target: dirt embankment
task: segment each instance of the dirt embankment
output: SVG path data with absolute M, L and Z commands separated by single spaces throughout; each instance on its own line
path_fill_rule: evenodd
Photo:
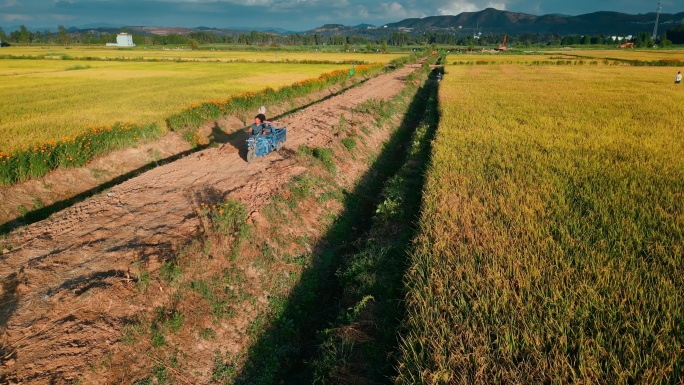
M 133 261 L 145 261 L 153 272 L 168 256 L 196 235 L 201 225 L 196 211 L 201 203 L 213 203 L 228 199 L 241 201 L 248 207 L 252 219 L 259 218 L 260 202 L 278 193 L 282 185 L 307 170 L 292 154 L 300 145 L 325 146 L 332 142 L 331 128 L 339 124 L 340 116 L 353 114 L 352 108 L 370 99 L 390 99 L 404 87 L 406 76 L 417 68 L 410 66 L 369 80 L 365 83 L 284 117 L 279 123 L 288 127 L 287 150 L 282 155 L 272 154 L 251 164 L 245 163 L 244 136 L 236 136 L 221 146 L 207 149 L 153 169 L 54 215 L 48 219 L 10 233 L 3 242 L 8 248 L 0 258 L 0 277 L 3 281 L 0 296 L 0 383 L 70 383 L 112 354 L 120 342 L 122 326 L 139 313 L 158 305 L 153 295 L 148 295 L 143 303 L 131 301 L 135 288 L 132 282 Z M 114 383 L 115 379 L 101 378 L 94 383 Z M 346 175 L 353 180 L 354 171 Z
M 115 151 L 107 155 L 95 159 L 84 167 L 76 168 L 58 169 L 41 178 L 6 187 L 0 187 L 0 225 L 12 228 L 44 218 L 52 212 L 58 211 L 62 207 L 68 207 L 72 200 L 78 201 L 80 197 L 87 197 L 140 173 L 152 168 L 158 164 L 168 162 L 193 152 L 193 147 L 176 132 L 170 132 L 158 140 L 142 144 L 138 146 Z M 246 122 L 251 123 L 252 115 L 246 116 L 229 116 L 206 125 L 199 131 L 207 137 L 212 137 L 215 142 L 226 142 L 231 134 L 245 127 Z M 268 107 L 268 116 L 273 117 L 316 102 L 343 91 L 348 85 L 335 85 L 321 91 L 315 92 L 305 97 L 301 97 L 282 104 Z

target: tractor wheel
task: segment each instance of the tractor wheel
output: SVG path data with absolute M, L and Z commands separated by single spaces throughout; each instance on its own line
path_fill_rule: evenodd
M 256 157 L 255 152 L 253 149 L 249 149 L 251 150 L 248 150 L 247 156 L 246 158 L 248 163 L 252 163 Z

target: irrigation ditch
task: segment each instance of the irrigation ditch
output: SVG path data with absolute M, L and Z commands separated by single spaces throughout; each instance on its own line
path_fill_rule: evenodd
M 394 370 L 394 356 L 398 343 L 398 330 L 403 311 L 403 278 L 407 264 L 407 257 L 422 196 L 423 172 L 429 160 L 430 144 L 438 125 L 437 92 L 436 69 L 430 72 L 422 85 L 408 90 L 378 113 L 392 115 L 398 112 L 404 115 L 403 119 L 370 168 L 352 191 L 344 192 L 343 210 L 314 248 L 322 251 L 302 275 L 300 283 L 294 288 L 282 310 L 259 335 L 247 354 L 247 360 L 235 382 L 244 384 L 361 383 L 390 383 Z M 401 103 L 408 103 L 404 109 L 396 110 Z

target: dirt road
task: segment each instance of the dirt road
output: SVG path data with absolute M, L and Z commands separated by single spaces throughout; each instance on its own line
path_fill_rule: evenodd
M 89 357 L 102 356 L 114 342 L 123 322 L 151 304 L 137 304 L 127 301 L 132 262 L 137 259 L 153 264 L 195 235 L 200 223 L 195 211 L 201 202 L 211 204 L 230 198 L 244 201 L 253 211 L 255 198 L 268 198 L 279 186 L 305 170 L 292 155 L 301 144 L 325 145 L 333 139 L 329 132 L 343 114 L 349 116 L 351 108 L 370 99 L 389 99 L 402 89 L 407 75 L 417 67 L 409 66 L 389 74 L 383 74 L 356 87 L 283 118 L 279 123 L 288 127 L 288 138 L 283 155 L 272 154 L 251 164 L 246 163 L 242 136 L 229 143 L 202 151 L 149 171 L 54 215 L 50 218 L 9 234 L 5 243 L 12 247 L 0 256 L 0 276 L 3 282 L 0 297 L 0 383 L 68 383 L 66 374 L 89 368 Z

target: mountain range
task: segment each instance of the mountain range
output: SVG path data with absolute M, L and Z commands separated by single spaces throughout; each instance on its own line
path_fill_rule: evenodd
M 458 15 L 432 16 L 421 18 L 411 18 L 380 26 L 364 24 L 349 26 L 338 24 L 328 24 L 309 31 L 295 32 L 277 28 L 225 27 L 221 28 L 205 27 L 190 28 L 135 26 L 116 26 L 104 23 L 94 23 L 77 27 L 70 27 L 69 31 L 86 30 L 114 31 L 124 29 L 134 33 L 150 34 L 187 33 L 194 31 L 204 31 L 216 33 L 231 34 L 249 32 L 253 30 L 284 35 L 296 33 L 304 34 L 339 35 L 376 36 L 398 31 L 414 34 L 421 34 L 429 31 L 470 34 L 476 33 L 517 35 L 527 33 L 556 33 L 562 35 L 595 35 L 599 34 L 616 35 L 631 35 L 641 32 L 652 32 L 657 14 L 651 13 L 634 15 L 616 12 L 603 11 L 574 16 L 551 14 L 539 16 L 530 14 L 498 10 L 493 8 L 488 8 L 477 12 L 464 12 Z M 684 23 L 684 12 L 673 14 L 660 14 L 658 30 L 663 31 Z M 56 30 L 56 28 L 35 29 L 31 30 Z
M 417 18 L 407 19 L 394 23 L 387 24 L 387 28 L 395 28 L 419 30 L 444 29 L 464 29 L 472 31 L 478 30 L 484 33 L 506 33 L 511 34 L 555 32 L 562 35 L 571 34 L 585 35 L 606 34 L 635 34 L 642 31 L 652 32 L 656 18 L 656 13 L 633 15 L 623 13 L 603 11 L 575 16 L 552 14 L 540 16 L 528 14 L 497 10 L 492 8 L 488 8 L 478 12 L 466 12 L 453 16 L 433 16 L 419 19 Z M 659 27 L 663 31 L 684 22 L 684 11 L 676 14 L 660 14 Z

